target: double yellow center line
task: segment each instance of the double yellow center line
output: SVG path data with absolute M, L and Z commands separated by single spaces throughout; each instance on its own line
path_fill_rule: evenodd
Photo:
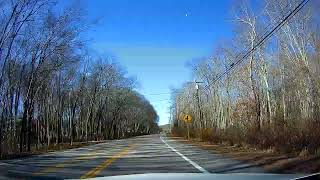
M 71 164 L 72 164 L 79 161 L 92 159 L 96 157 L 94 156 L 100 151 L 102 150 L 100 148 L 99 150 L 93 151 L 93 152 L 80 157 L 74 158 L 76 159 L 71 159 L 64 162 L 56 165 L 52 167 L 49 167 L 39 172 L 36 172 L 32 174 L 35 176 L 42 175 L 53 172 L 57 171 L 59 168 L 63 168 L 68 165 Z
M 101 164 L 94 168 L 93 169 L 82 176 L 79 178 L 83 179 L 88 178 L 92 178 L 96 176 L 104 169 L 110 165 L 111 163 L 125 155 L 134 147 L 133 145 L 129 145 L 129 146 L 125 148 L 121 151 L 114 155 L 110 158 L 106 160 Z M 55 172 L 60 168 L 64 168 L 66 165 L 75 163 L 76 162 L 80 160 L 85 160 L 94 159 L 96 156 L 97 152 L 101 151 L 101 149 L 91 153 L 86 156 L 84 156 L 69 160 L 70 161 L 65 161 L 64 163 L 58 164 L 52 167 L 47 168 L 39 172 L 37 172 L 33 173 L 34 176 L 43 175 L 48 173 Z
M 80 179 L 92 178 L 96 176 L 104 169 L 108 167 L 111 163 L 120 158 L 123 156 L 125 156 L 130 150 L 131 149 L 133 148 L 133 145 L 130 145 L 130 146 L 126 148 L 122 151 L 113 156 L 109 159 L 106 160 L 101 164 L 87 173 L 80 177 Z

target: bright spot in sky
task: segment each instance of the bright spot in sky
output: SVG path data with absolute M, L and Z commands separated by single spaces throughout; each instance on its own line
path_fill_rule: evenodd
M 189 14 L 185 14 L 186 18 L 188 15 Z

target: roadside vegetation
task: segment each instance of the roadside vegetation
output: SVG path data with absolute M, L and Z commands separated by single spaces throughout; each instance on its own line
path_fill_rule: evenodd
M 190 137 L 213 143 L 225 143 L 238 147 L 249 146 L 261 149 L 267 149 L 273 152 L 277 152 L 320 155 L 320 41 L 319 12 L 320 6 L 319 1 L 311 1 L 288 21 L 270 38 L 248 55 L 242 63 L 238 64 L 233 63 L 252 47 L 264 34 L 268 29 L 277 24 L 284 15 L 298 4 L 300 0 L 268 0 L 259 2 L 254 6 L 260 8 L 252 9 L 249 1 L 238 2 L 233 9 L 234 19 L 229 22 L 233 24 L 234 29 L 233 38 L 222 40 L 210 57 L 206 57 L 191 62 L 190 67 L 195 79 L 202 83 L 197 83 L 199 88 L 197 93 L 194 83 L 187 82 L 181 88 L 173 90 L 171 111 L 172 134 L 187 137 L 187 126 L 182 117 L 186 114 L 190 114 L 193 118 L 190 128 Z M 225 71 L 232 66 L 236 66 L 232 71 Z M 227 72 L 220 80 L 219 77 L 223 72 Z
M 83 142 L 122 138 L 158 132 L 158 117 L 152 105 L 141 95 L 134 90 L 138 85 L 135 79 L 128 76 L 122 67 L 108 58 L 101 58 L 93 57 L 87 45 L 88 40 L 81 38 L 90 25 L 83 14 L 83 10 L 74 4 L 70 7 L 57 10 L 56 2 L 49 0 L 0 0 L 0 137 L 0 157 L 28 152 L 36 150 L 56 149 L 51 146 L 65 146 L 66 143 L 79 145 Z

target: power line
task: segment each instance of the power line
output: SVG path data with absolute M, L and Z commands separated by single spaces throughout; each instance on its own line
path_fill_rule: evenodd
M 156 101 L 149 100 L 149 102 L 154 103 L 161 102 L 170 101 L 172 99 L 163 99 L 161 100 L 154 100 Z
M 172 91 L 174 92 L 165 92 L 161 93 L 163 92 L 159 93 L 155 93 L 147 94 L 142 93 L 142 94 L 147 95 L 155 95 L 153 96 L 160 95 L 173 94 L 174 94 L 178 93 L 176 92 Z
M 289 13 L 285 18 L 281 20 L 281 22 L 276 25 L 270 32 L 266 33 L 263 34 L 267 34 L 259 40 L 255 45 L 238 60 L 233 62 L 224 72 L 217 76 L 213 82 L 208 85 L 212 85 L 218 81 L 227 74 L 234 69 L 234 68 L 245 60 L 251 54 L 259 47 L 269 38 L 283 26 L 284 26 L 286 22 L 299 12 L 309 1 L 310 0 L 303 0 L 290 12 Z M 240 52 L 236 57 L 236 58 L 242 54 Z
M 160 100 L 156 100 L 151 102 L 159 102 L 166 101 L 170 101 L 172 99 L 164 99 Z
M 222 73 L 217 76 L 213 82 L 209 84 L 209 86 L 216 83 L 218 81 L 231 71 L 238 65 L 241 63 L 258 48 L 263 45 L 264 42 L 268 39 L 283 26 L 284 26 L 287 21 L 289 20 L 301 10 L 310 0 L 303 0 L 293 9 L 281 20 L 281 19 L 276 22 L 280 22 L 270 31 L 267 31 L 261 35 L 258 35 L 262 38 L 258 38 L 253 42 L 258 42 L 253 46 L 255 47 L 250 48 L 243 56 L 242 53 L 237 54 L 236 59 L 241 56 L 242 56 L 239 60 L 232 62 L 230 66 Z M 172 94 L 172 92 L 166 92 L 164 93 L 160 93 L 144 94 L 146 95 L 150 95 L 155 96 L 159 95 Z M 272 25 L 270 23 L 264 30 L 268 29 Z M 289 5 L 288 3 L 284 9 L 286 9 Z M 166 101 L 164 100 L 159 100 L 162 101 Z M 157 101 L 152 101 L 155 102 Z
M 162 93 L 157 93 L 145 94 L 146 95 L 156 95 L 154 96 L 159 95 L 172 94 L 170 92 L 166 92 Z

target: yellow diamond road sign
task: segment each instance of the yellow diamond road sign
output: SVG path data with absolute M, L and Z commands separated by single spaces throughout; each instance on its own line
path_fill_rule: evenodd
M 185 115 L 184 117 L 184 121 L 190 123 L 192 122 L 192 117 L 189 115 Z

